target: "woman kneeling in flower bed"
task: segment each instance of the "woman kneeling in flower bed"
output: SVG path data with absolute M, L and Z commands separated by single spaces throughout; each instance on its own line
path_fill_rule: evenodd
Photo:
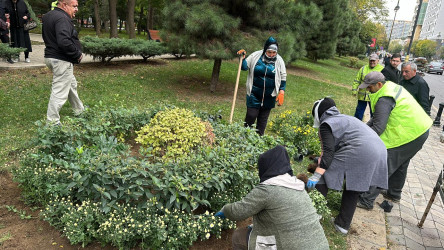
M 225 205 L 220 212 L 216 213 L 216 216 L 238 221 L 247 219 L 253 215 L 253 227 L 243 228 L 237 229 L 233 234 L 233 249 L 329 249 L 328 243 L 319 221 L 319 217 L 316 212 L 309 197 L 304 188 L 305 184 L 294 176 L 291 168 L 288 154 L 286 150 L 283 146 L 278 145 L 274 148 L 260 155 L 258 163 L 260 182 L 255 188 L 240 201 Z

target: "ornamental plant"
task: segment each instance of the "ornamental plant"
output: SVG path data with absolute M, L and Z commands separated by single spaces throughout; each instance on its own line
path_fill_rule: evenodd
M 211 131 L 211 124 L 203 122 L 190 111 L 185 109 L 178 108 L 174 108 L 158 112 L 149 123 L 136 132 L 138 136 L 135 140 L 144 147 L 152 147 L 151 153 L 155 156 L 160 157 L 165 161 L 170 160 L 175 160 L 180 157 L 185 157 L 194 149 L 199 145 L 203 145 L 207 130 Z
M 317 129 L 312 128 L 313 119 L 309 110 L 304 115 L 300 115 L 290 110 L 286 110 L 277 116 L 268 123 L 268 128 L 273 132 L 282 137 L 284 141 L 292 143 L 297 149 L 299 154 L 306 155 L 312 154 L 319 155 L 321 151 L 320 143 L 318 138 Z

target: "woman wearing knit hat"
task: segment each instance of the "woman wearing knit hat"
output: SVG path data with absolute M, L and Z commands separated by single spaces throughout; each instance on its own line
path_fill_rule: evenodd
M 242 63 L 242 70 L 246 71 L 249 70 L 246 83 L 247 98 L 246 96 L 247 111 L 245 119 L 245 126 L 252 127 L 256 121 L 257 132 L 263 136 L 271 109 L 275 107 L 275 103 L 278 102 L 278 106 L 282 106 L 284 99 L 284 94 L 286 86 L 286 69 L 284 61 L 278 54 L 278 44 L 275 38 L 269 37 L 266 42 L 263 50 L 260 50 L 253 53 L 245 59 L 245 50 L 238 51 L 238 54 L 244 54 L 244 59 Z
M 342 114 L 338 110 L 333 99 L 329 98 L 325 98 L 315 102 L 312 110 L 312 114 L 314 118 L 314 127 L 319 129 L 319 136 L 322 147 L 322 152 L 319 158 L 315 172 L 309 179 L 307 186 L 310 189 L 314 187 L 326 197 L 328 189 L 343 191 L 340 211 L 338 216 L 334 219 L 334 225 L 337 231 L 347 235 L 354 214 L 360 193 L 368 191 L 371 186 L 375 186 L 386 190 L 388 186 L 387 167 L 387 151 L 382 141 L 376 133 L 369 127 L 366 124 L 354 117 Z

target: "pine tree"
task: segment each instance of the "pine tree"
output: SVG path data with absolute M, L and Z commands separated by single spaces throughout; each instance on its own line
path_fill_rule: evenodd
M 246 49 L 248 53 L 261 49 L 266 39 L 271 35 L 278 39 L 279 45 L 279 54 L 288 62 L 304 55 L 305 42 L 301 39 L 309 24 L 316 24 L 320 19 L 320 13 L 315 5 L 298 3 L 294 1 L 280 0 L 269 1 L 257 0 L 253 1 L 249 0 L 203 0 L 199 1 L 191 0 L 176 0 L 167 5 L 164 9 L 164 31 L 162 36 L 164 41 L 174 41 L 169 44 L 170 50 L 178 50 L 177 45 L 186 46 L 181 51 L 188 53 L 194 52 L 199 57 L 214 60 L 213 72 L 210 89 L 214 93 L 218 80 L 222 60 L 228 60 L 236 57 L 236 51 L 240 49 Z
M 342 32 L 339 36 L 338 42 L 337 44 L 336 51 L 339 56 L 350 55 L 356 55 L 365 52 L 365 46 L 359 38 L 359 34 L 361 29 L 361 24 L 357 18 L 355 13 L 352 10 L 348 9 L 344 14 L 344 27 Z
M 347 6 L 348 0 L 338 0 L 334 1 L 328 0 L 305 0 L 307 1 L 316 3 L 318 7 L 322 12 L 322 21 L 317 27 L 313 27 L 310 33 L 308 34 L 309 38 L 307 44 L 307 56 L 313 60 L 317 61 L 319 59 L 327 59 L 333 57 L 335 53 L 339 35 L 341 34 L 345 25 L 344 16 Z

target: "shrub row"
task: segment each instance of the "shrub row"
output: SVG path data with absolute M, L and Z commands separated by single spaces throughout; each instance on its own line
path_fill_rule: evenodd
M 0 43 L 0 58 L 7 59 L 11 59 L 19 57 L 19 55 L 20 53 L 25 51 L 27 49 L 21 48 L 13 48 L 8 45 L 10 44 Z
M 83 52 L 92 56 L 94 59 L 98 59 L 103 62 L 108 62 L 117 57 L 128 56 L 142 56 L 144 61 L 153 56 L 160 55 L 165 53 L 165 49 L 162 43 L 156 42 L 151 40 L 133 39 L 106 38 L 102 38 L 90 36 L 87 36 L 83 38 L 82 37 L 81 41 L 83 48 Z

